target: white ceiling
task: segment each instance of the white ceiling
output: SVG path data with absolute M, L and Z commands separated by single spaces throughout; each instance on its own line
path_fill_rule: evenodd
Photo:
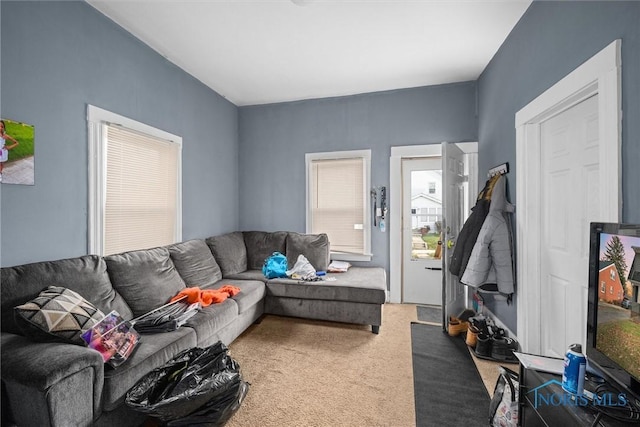
M 94 7 L 178 66 L 238 106 L 337 96 L 465 81 L 477 79 L 529 5 L 531 0 L 210 0 L 86 0 Z

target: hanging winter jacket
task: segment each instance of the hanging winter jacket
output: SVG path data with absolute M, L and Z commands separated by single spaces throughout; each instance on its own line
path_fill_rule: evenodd
M 489 212 L 482 226 L 463 275 L 460 280 L 463 284 L 476 288 L 486 283 L 496 283 L 500 294 L 511 295 L 514 290 L 514 281 L 512 257 L 511 235 L 505 215 L 513 210 L 513 206 L 506 200 L 506 180 L 505 176 L 500 176 L 494 187 Z
M 465 222 L 456 240 L 453 253 L 449 265 L 449 270 L 451 274 L 462 277 L 466 268 L 470 256 L 482 226 L 489 212 L 493 188 L 499 177 L 497 175 L 490 178 L 486 183 L 484 187 L 478 195 L 476 205 L 472 208 L 471 213 Z

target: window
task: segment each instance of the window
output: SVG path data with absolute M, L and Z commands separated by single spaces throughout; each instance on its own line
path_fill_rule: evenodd
M 610 286 L 610 294 L 613 295 L 614 293 L 614 287 L 612 286 Z
M 428 187 L 428 193 L 431 194 L 435 194 L 436 192 L 436 182 L 429 182 Z
M 326 233 L 329 239 L 332 259 L 348 260 L 371 260 L 370 240 L 371 236 L 370 225 L 370 164 L 371 154 L 370 150 L 325 153 L 310 153 L 306 155 L 307 185 L 307 233 Z
M 181 151 L 182 141 L 179 137 L 93 106 L 88 106 L 89 145 L 89 252 L 102 255 L 166 245 L 181 240 Z
M 602 281 L 601 284 L 601 290 L 600 288 L 601 293 L 606 293 L 606 285 L 604 281 Z

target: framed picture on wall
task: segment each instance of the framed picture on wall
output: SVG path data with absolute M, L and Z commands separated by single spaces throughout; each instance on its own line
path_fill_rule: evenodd
M 3 184 L 13 184 L 34 185 L 34 142 L 35 130 L 33 125 L 9 119 L 0 118 L 0 181 Z

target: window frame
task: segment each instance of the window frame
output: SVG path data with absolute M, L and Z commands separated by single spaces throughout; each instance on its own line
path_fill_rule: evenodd
M 154 127 L 92 105 L 87 103 L 88 146 L 88 253 L 104 256 L 104 243 L 106 194 L 107 184 L 106 179 L 107 129 L 109 125 L 115 125 L 174 143 L 178 145 L 178 152 L 176 184 L 176 212 L 174 236 L 174 242 L 181 242 L 182 236 L 182 137 L 170 133 Z
M 363 180 L 363 225 L 364 253 L 358 254 L 339 252 L 331 250 L 330 255 L 332 260 L 353 261 L 371 261 L 373 255 L 371 249 L 371 195 L 371 149 L 365 149 L 363 150 L 352 150 L 327 152 L 305 153 L 305 159 L 306 181 L 305 189 L 306 209 L 306 232 L 311 234 L 312 214 L 312 203 L 311 199 L 313 179 L 312 174 L 312 162 L 318 160 L 363 159 L 364 163 Z

